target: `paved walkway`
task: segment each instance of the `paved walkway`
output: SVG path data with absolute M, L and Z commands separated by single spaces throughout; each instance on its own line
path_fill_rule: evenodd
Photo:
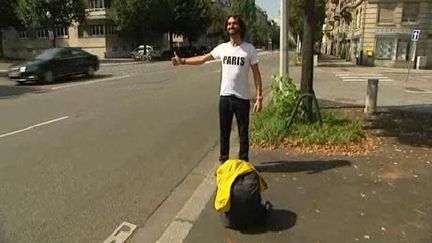
M 432 194 L 429 193 L 432 188 L 431 180 L 432 172 L 432 154 L 430 150 L 408 146 L 396 147 L 388 143 L 383 151 L 369 156 L 351 157 L 324 157 L 317 155 L 298 155 L 285 151 L 267 151 L 255 150 L 252 157 L 260 171 L 269 183 L 271 189 L 263 196 L 273 202 L 275 207 L 268 226 L 243 232 L 223 228 L 219 222 L 218 215 L 213 206 L 213 198 L 196 222 L 184 242 L 189 243 L 203 242 L 210 243 L 233 242 L 299 243 L 308 242 L 315 243 L 380 242 L 384 243 L 403 242 L 430 243 L 432 239 Z
M 320 154 L 297 154 L 291 151 L 281 150 L 272 151 L 256 150 L 251 151 L 251 159 L 268 182 L 270 189 L 264 194 L 265 198 L 273 202 L 275 209 L 270 218 L 269 224 L 265 227 L 243 231 L 230 230 L 223 227 L 219 221 L 219 217 L 213 206 L 214 195 L 198 218 L 190 222 L 193 226 L 183 242 L 190 243 L 202 242 L 211 243 L 233 242 L 298 243 L 336 243 L 359 242 L 400 243 L 404 242 L 427 243 L 432 242 L 432 194 L 430 194 L 432 173 L 432 115 L 417 113 L 416 107 L 422 105 L 414 105 L 408 114 L 394 109 L 394 105 L 384 109 L 370 125 L 373 130 L 378 129 L 382 137 L 380 148 L 368 155 L 356 156 L 327 156 Z M 340 63 L 333 67 L 319 66 L 316 77 L 316 89 L 321 97 L 328 100 L 340 99 L 345 93 L 349 99 L 355 93 L 362 93 L 365 88 L 348 81 L 351 75 L 338 75 L 336 70 L 348 68 L 348 73 L 361 73 L 358 67 Z M 401 97 L 391 97 L 390 90 L 399 90 L 396 85 L 391 89 L 383 88 L 380 98 L 390 105 Z M 400 83 L 400 76 L 396 78 L 387 82 Z M 431 111 L 430 105 L 425 105 L 423 110 Z M 345 104 L 354 104 L 347 99 Z M 179 235 L 178 242 L 185 238 Z M 215 189 L 214 183 L 208 190 Z M 417 104 L 422 100 L 412 100 Z M 358 74 L 357 79 L 364 77 Z M 179 217 L 177 223 L 183 220 Z M 293 68 L 294 77 L 296 72 Z

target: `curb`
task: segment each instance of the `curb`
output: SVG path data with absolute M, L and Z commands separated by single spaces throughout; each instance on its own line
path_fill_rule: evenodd
M 205 208 L 206 203 L 210 200 L 215 189 L 211 182 L 214 181 L 214 171 L 218 164 L 218 153 L 217 146 L 218 142 L 215 142 L 202 158 L 200 158 L 198 164 L 172 192 L 168 197 L 150 216 L 146 221 L 143 226 L 136 231 L 130 240 L 131 243 L 163 242 L 167 238 L 169 243 L 180 242 L 187 236 L 194 223 L 197 219 L 199 215 Z M 186 217 L 188 222 L 181 220 Z M 196 208 L 197 203 L 199 203 L 199 208 Z
M 7 77 L 8 75 L 8 71 L 6 70 L 0 70 L 0 77 Z

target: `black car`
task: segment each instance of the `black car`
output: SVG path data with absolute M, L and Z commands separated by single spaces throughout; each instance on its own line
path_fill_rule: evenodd
M 95 72 L 99 69 L 99 62 L 98 57 L 80 49 L 67 47 L 68 48 L 54 48 L 45 50 L 33 60 L 22 64 L 11 67 L 9 71 L 9 78 L 18 82 L 19 83 L 23 83 L 29 81 L 36 81 L 42 83 L 50 83 L 61 77 L 82 74 L 89 76 L 93 76 Z

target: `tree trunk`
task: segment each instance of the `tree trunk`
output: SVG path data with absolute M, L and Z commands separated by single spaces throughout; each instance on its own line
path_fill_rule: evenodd
M 0 27 L 0 57 L 3 57 L 4 56 L 3 51 L 3 31 Z
M 173 33 L 171 32 L 169 32 L 169 38 L 170 46 L 170 50 L 171 50 L 175 49 L 173 47 Z
M 56 48 L 56 33 L 55 29 L 56 29 L 54 25 L 52 27 L 52 31 L 51 29 L 53 38 L 52 41 L 52 48 Z
M 314 31 L 316 10 L 315 9 L 315 0 L 305 0 L 304 6 L 305 18 L 303 26 L 302 56 L 302 64 L 301 87 L 301 93 L 314 93 L 313 88 L 313 71 L 314 39 Z M 312 104 L 312 98 L 307 98 L 304 103 L 305 105 L 307 117 L 309 121 L 313 121 Z

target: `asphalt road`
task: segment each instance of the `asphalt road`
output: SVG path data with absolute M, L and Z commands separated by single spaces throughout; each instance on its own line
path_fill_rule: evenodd
M 4 78 L 0 79 L 0 242 L 102 242 L 124 221 L 143 227 L 149 218 L 203 159 L 207 153 L 218 148 L 218 129 L 217 108 L 220 68 L 218 63 L 212 63 L 197 67 L 187 66 L 173 67 L 167 62 L 147 64 L 105 64 L 93 79 L 79 78 L 70 78 L 51 85 L 30 85 L 18 86 Z M 413 72 L 410 81 L 405 83 L 405 75 L 401 70 L 332 65 L 315 68 L 315 92 L 319 98 L 350 104 L 363 104 L 366 82 L 359 80 L 366 75 L 376 76 L 386 81 L 380 82 L 379 105 L 401 105 L 410 108 L 423 108 L 430 111 L 432 94 L 432 72 Z M 278 54 L 262 54 L 260 67 L 267 87 L 270 76 L 278 70 Z M 297 81 L 300 77 L 300 67 L 291 67 L 291 74 Z
M 30 85 L 18 86 L 3 78 L 0 82 L 0 242 L 102 242 L 124 221 L 142 227 L 155 210 L 199 163 L 206 154 L 218 145 L 218 130 L 217 107 L 220 72 L 219 63 L 211 63 L 198 67 L 184 66 L 174 68 L 167 62 L 150 64 L 107 65 L 102 67 L 94 79 L 70 78 L 51 85 Z M 277 54 L 269 55 L 262 55 L 262 74 L 266 79 L 277 70 Z

